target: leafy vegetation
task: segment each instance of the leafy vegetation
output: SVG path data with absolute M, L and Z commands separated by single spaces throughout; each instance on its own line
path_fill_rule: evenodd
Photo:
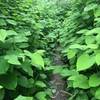
M 66 100 L 100 100 L 100 67 L 99 69 L 100 63 L 100 22 L 100 0 L 65 0 L 61 1 L 57 0 L 0 0 L 0 100 L 49 100 L 53 97 L 53 93 L 56 91 L 52 85 L 50 81 L 51 79 L 51 75 L 55 73 L 61 75 L 66 84 L 66 88 L 64 91 L 66 94 Z M 58 52 L 62 59 L 64 65 L 60 65 L 55 67 L 53 63 L 54 56 L 52 56 Z
M 69 99 L 74 100 L 79 100 L 82 98 L 84 98 L 84 100 L 96 100 L 100 99 L 99 96 L 100 95 L 99 88 L 100 84 L 99 83 L 99 76 L 100 70 L 99 66 L 100 62 L 99 63 L 100 55 L 99 57 L 100 52 L 99 47 L 99 36 L 100 30 L 99 32 L 100 26 L 99 18 L 100 16 L 100 2 L 97 0 L 88 0 L 86 1 L 80 0 L 76 1 L 73 1 L 72 4 L 73 4 L 71 8 L 67 13 L 69 14 L 68 16 L 63 23 L 63 30 L 64 32 L 62 34 L 62 41 L 61 41 L 63 48 L 66 48 L 61 52 L 65 55 L 63 56 L 67 56 L 69 60 L 69 69 L 72 70 L 74 69 L 76 71 L 76 75 L 66 75 L 67 78 L 68 76 L 68 87 L 73 88 L 75 96 L 74 96 Z M 66 39 L 66 43 L 65 41 Z M 70 91 L 72 91 L 71 89 Z

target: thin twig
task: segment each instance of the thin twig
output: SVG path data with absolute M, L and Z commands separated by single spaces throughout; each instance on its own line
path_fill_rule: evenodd
M 70 96 L 72 96 L 74 95 L 66 91 L 63 90 L 59 91 L 63 94 L 66 94 Z

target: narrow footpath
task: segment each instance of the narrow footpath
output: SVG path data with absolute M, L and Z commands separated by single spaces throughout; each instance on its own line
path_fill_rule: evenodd
M 62 93 L 63 90 L 64 92 L 65 86 L 65 82 L 62 77 L 58 74 L 53 74 L 51 78 L 51 82 L 52 80 L 54 82 L 53 85 L 55 88 L 56 92 L 52 98 L 52 100 L 66 100 L 66 94 Z M 60 55 L 59 51 L 57 51 L 53 54 L 52 58 L 53 56 L 53 65 L 56 67 L 61 65 L 65 65 L 64 64 Z M 57 49 L 56 48 L 56 50 L 57 50 Z

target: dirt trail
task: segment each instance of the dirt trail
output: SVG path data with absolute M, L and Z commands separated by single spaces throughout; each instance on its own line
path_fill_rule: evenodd
M 65 82 L 62 77 L 58 74 L 53 74 L 51 79 L 54 83 L 53 84 L 54 87 L 56 87 L 56 92 L 53 97 L 52 100 L 66 100 L 66 95 L 60 91 L 64 91 L 65 83 Z M 61 57 L 58 51 L 57 52 L 56 51 L 52 57 L 53 57 L 53 63 L 55 67 L 60 66 L 58 65 L 63 65 L 63 62 Z

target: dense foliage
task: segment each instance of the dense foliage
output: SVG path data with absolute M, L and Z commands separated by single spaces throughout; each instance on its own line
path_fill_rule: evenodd
M 49 62 L 48 63 L 48 59 L 46 63 L 46 55 L 44 55 L 45 49 L 47 45 L 46 42 L 46 38 L 44 37 L 47 31 L 45 31 L 49 26 L 49 22 L 47 24 L 44 18 L 47 18 L 48 21 L 48 16 L 50 16 L 46 14 L 46 10 L 44 8 L 45 5 L 42 1 L 39 6 L 38 2 L 39 3 L 38 1 L 28 0 L 0 0 L 0 100 L 4 99 L 7 100 L 12 100 L 18 96 L 18 100 L 21 98 L 26 98 L 21 96 L 22 95 L 24 96 L 34 96 L 35 100 L 41 98 L 41 100 L 46 100 L 45 96 L 51 93 L 49 87 L 47 90 L 47 84 L 46 80 L 48 80 L 47 78 L 45 66 L 48 66 Z M 30 100 L 34 99 L 30 97 L 29 100 Z M 49 7 L 49 5 L 45 7 Z M 47 27 L 47 28 L 44 27 L 48 26 Z
M 99 69 L 100 63 L 100 22 L 100 0 L 42 0 L 0 0 L 0 100 L 51 100 L 52 95 L 55 91 L 55 90 L 50 81 L 50 74 L 55 73 L 60 74 L 66 82 L 66 87 L 65 92 L 71 94 L 66 97 L 67 100 L 100 100 L 100 67 Z M 54 67 L 52 62 L 54 56 L 51 56 L 57 52 L 59 52 L 60 55 L 64 64 L 63 66 Z
M 74 88 L 73 97 L 70 98 L 70 100 L 95 100 L 100 99 L 100 67 L 99 69 L 100 61 L 100 40 L 99 35 L 100 37 L 100 1 L 98 0 L 79 0 L 75 1 L 75 0 L 72 2 L 71 9 L 67 12 L 67 16 L 69 17 L 66 17 L 63 23 L 62 34 L 61 39 L 61 43 L 64 49 L 62 52 L 69 60 L 69 64 L 68 66 L 70 70 L 70 71 L 66 72 L 68 77 L 68 87 L 71 87 L 71 92 L 73 87 Z M 69 74 L 67 73 L 69 72 Z

